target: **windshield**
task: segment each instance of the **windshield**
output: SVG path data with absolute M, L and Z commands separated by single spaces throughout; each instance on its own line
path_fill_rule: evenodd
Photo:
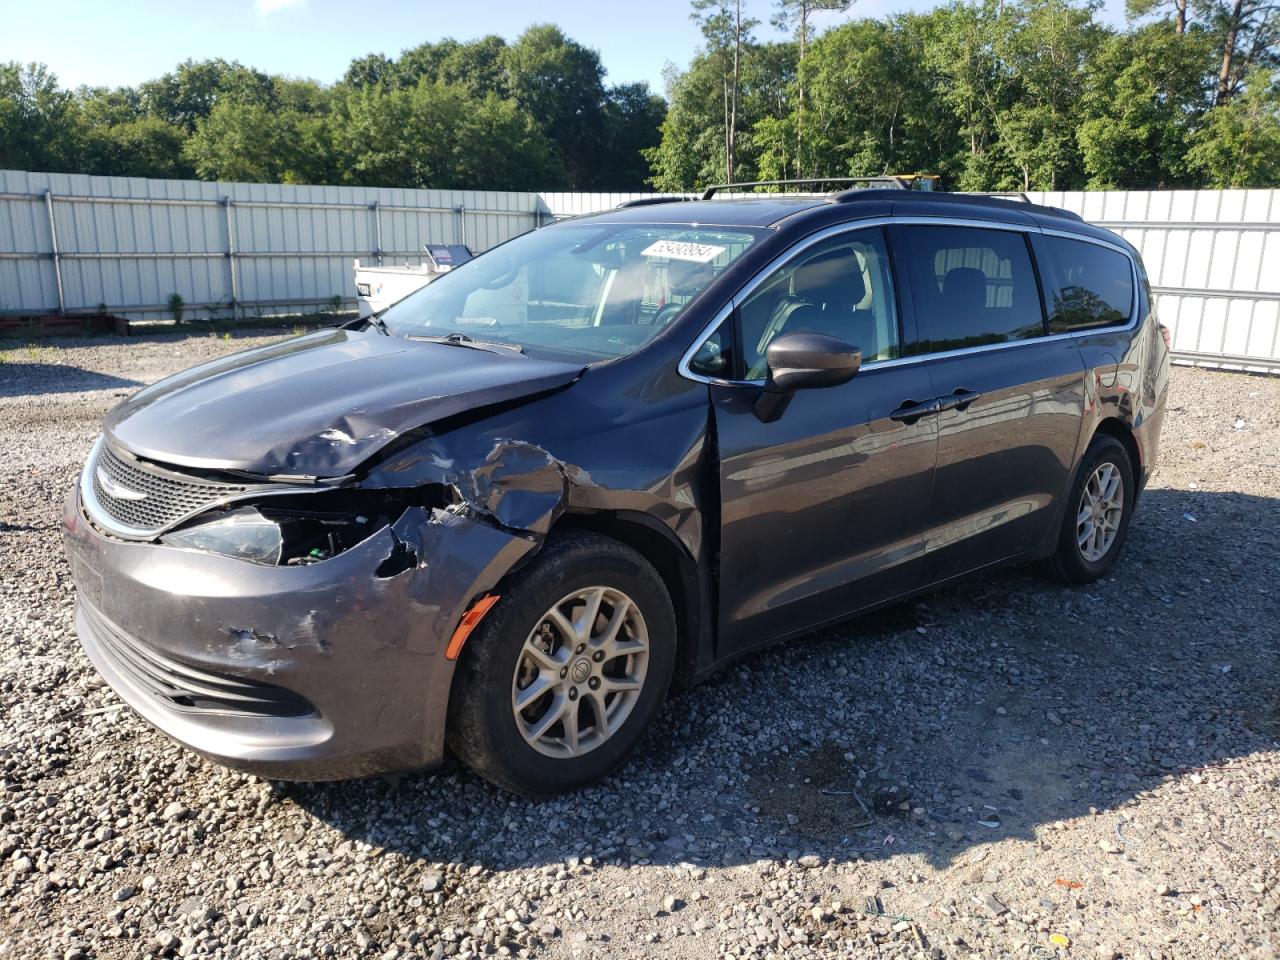
M 682 225 L 596 224 L 582 223 L 535 230 L 454 269 L 388 309 L 381 317 L 389 334 L 406 337 L 450 337 L 455 341 L 515 347 L 535 356 L 588 362 L 627 355 L 647 343 L 679 316 L 688 303 L 761 236 L 761 232 L 738 228 L 713 228 Z

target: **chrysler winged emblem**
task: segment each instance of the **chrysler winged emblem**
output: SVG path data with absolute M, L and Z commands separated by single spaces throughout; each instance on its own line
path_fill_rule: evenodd
M 98 466 L 96 470 L 96 477 L 101 488 L 110 496 L 117 499 L 136 501 L 146 499 L 148 495 L 144 492 L 137 491 L 120 485 L 110 477 L 102 467 Z

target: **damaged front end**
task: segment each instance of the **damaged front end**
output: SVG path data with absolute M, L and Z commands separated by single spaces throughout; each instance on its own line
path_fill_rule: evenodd
M 549 458 L 500 457 L 456 473 L 447 458 L 439 458 L 430 477 L 418 470 L 387 474 L 385 459 L 373 476 L 348 476 L 331 483 L 296 477 L 280 480 L 172 468 L 142 460 L 101 441 L 65 508 L 64 537 L 78 591 L 77 627 L 87 654 L 115 690 L 151 723 L 189 746 L 229 765 L 287 779 L 329 779 L 428 766 L 440 760 L 453 661 L 447 654 L 451 635 L 474 600 L 488 593 L 537 546 L 564 499 L 566 479 Z M 139 492 L 154 501 L 143 510 Z

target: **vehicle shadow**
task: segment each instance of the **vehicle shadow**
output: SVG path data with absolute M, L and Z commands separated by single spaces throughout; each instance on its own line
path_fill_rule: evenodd
M 113 389 L 134 389 L 143 385 L 140 381 L 113 376 L 66 364 L 34 362 L 16 362 L 6 359 L 0 366 L 0 397 L 11 397 L 88 392 Z
M 1025 567 L 971 580 L 755 656 L 671 701 L 640 753 L 608 782 L 572 796 L 535 804 L 494 790 L 451 760 L 435 772 L 388 780 L 280 787 L 293 801 L 349 836 L 423 860 L 477 862 L 492 868 L 553 863 L 572 857 L 728 865 L 808 854 L 836 862 L 916 854 L 945 867 L 974 846 L 1005 838 L 1031 839 L 1045 825 L 1116 807 L 1165 781 L 1276 746 L 1280 731 L 1280 676 L 1274 624 L 1280 620 L 1280 598 L 1256 572 L 1277 569 L 1280 498 L 1153 488 L 1144 493 L 1121 560 L 1105 581 L 1069 588 Z

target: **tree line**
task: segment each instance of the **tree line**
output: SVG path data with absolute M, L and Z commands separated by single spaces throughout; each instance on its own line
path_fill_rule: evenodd
M 63 89 L 42 65 L 0 64 L 0 167 L 104 174 L 276 182 L 497 189 L 684 190 L 719 181 L 938 172 L 948 189 L 991 190 L 1280 186 L 1280 0 L 1128 0 L 1128 24 L 1120 30 L 1101 23 L 1095 0 L 956 0 L 923 13 L 848 19 L 852 0 L 691 1 L 704 42 L 685 69 L 667 65 L 665 100 L 643 83 L 608 85 L 599 55 L 550 25 L 532 26 L 511 44 L 498 37 L 421 44 L 392 58 L 376 53 L 356 59 L 334 85 L 275 76 L 226 60 L 190 62 L 138 87 Z M 762 41 L 757 13 L 768 17 L 786 39 Z M 820 31 L 813 24 L 835 13 L 847 19 Z
M 54 172 L 239 181 L 491 189 L 641 190 L 650 172 L 642 151 L 657 144 L 666 103 L 643 82 L 608 86 L 599 54 L 571 40 L 554 25 L 535 25 L 510 44 L 496 35 L 465 43 L 449 39 L 408 49 L 395 59 L 377 53 L 355 59 L 339 82 L 331 85 L 273 75 L 223 59 L 181 63 L 174 71 L 135 87 L 63 89 L 44 65 L 0 64 L 0 167 Z
M 1118 31 L 1098 21 L 1101 3 L 1064 0 L 960 0 L 923 12 L 845 22 L 814 35 L 813 14 L 850 9 L 850 0 L 776 0 L 772 22 L 792 32 L 785 42 L 761 42 L 741 0 L 693 0 L 693 14 L 705 43 L 686 70 L 668 73 L 669 105 L 659 146 L 647 150 L 656 188 L 668 190 L 717 181 L 928 172 L 941 174 L 946 188 L 975 191 L 1280 186 L 1279 7 L 1271 0 L 1128 0 L 1128 26 Z

